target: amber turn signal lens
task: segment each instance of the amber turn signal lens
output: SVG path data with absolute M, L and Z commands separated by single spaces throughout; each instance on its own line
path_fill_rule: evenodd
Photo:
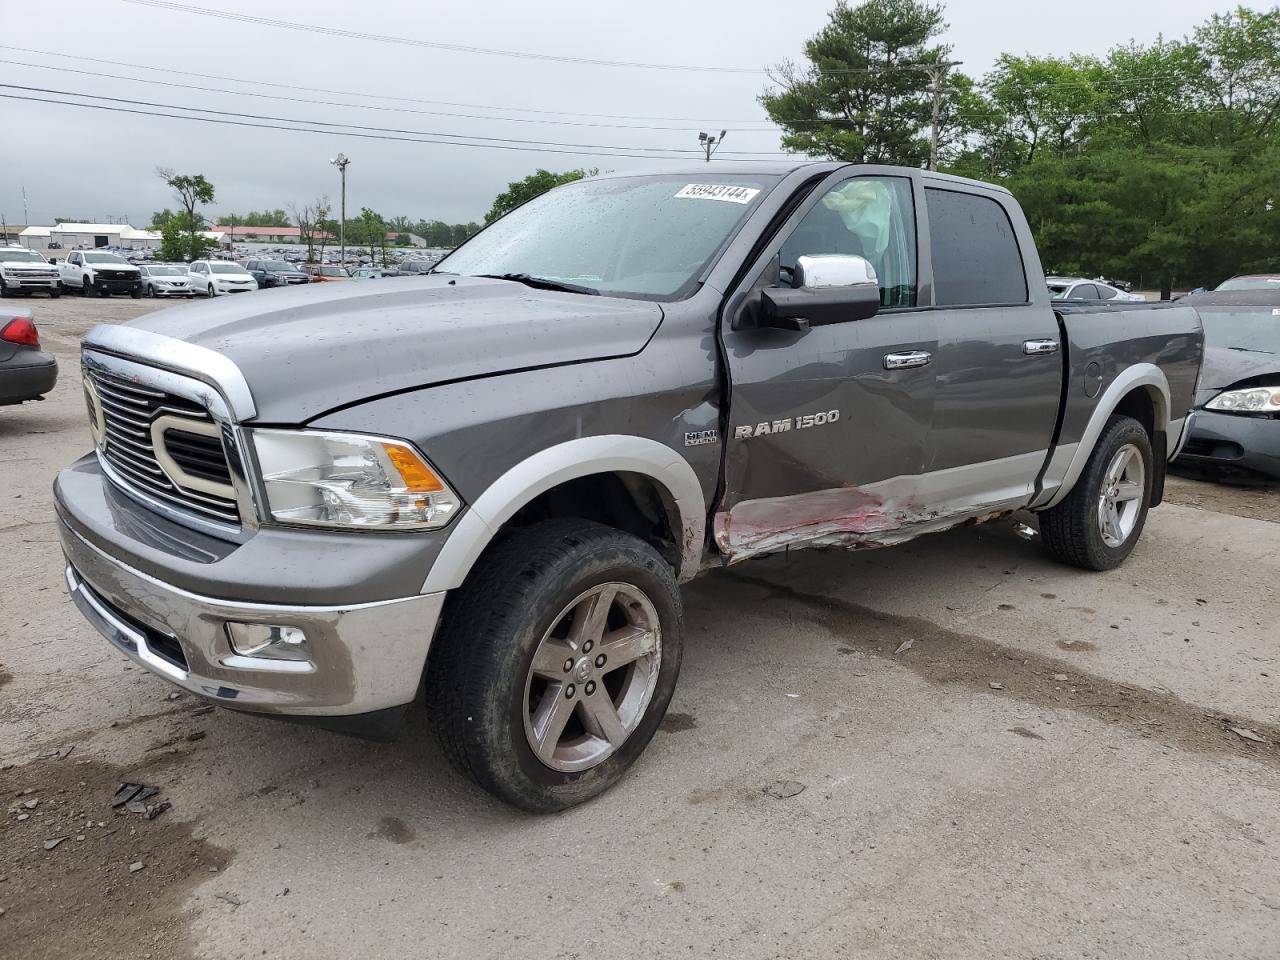
M 444 486 L 441 480 L 407 447 L 393 444 L 383 444 L 383 448 L 387 456 L 400 474 L 408 490 L 417 493 L 430 493 L 443 491 Z

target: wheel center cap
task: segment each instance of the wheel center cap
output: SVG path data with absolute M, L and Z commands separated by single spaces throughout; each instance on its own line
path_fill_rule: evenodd
M 573 672 L 578 682 L 585 683 L 591 678 L 593 670 L 592 660 L 588 657 L 582 657 L 576 664 Z

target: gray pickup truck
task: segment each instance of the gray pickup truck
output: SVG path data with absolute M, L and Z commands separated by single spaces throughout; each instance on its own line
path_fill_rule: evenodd
M 680 582 L 753 556 L 802 547 L 875 547 L 1029 508 L 1053 557 L 1094 571 L 1116 567 L 1136 545 L 1195 396 L 1204 340 L 1197 312 L 1179 305 L 1053 308 L 1027 223 L 1009 192 L 919 170 L 835 164 L 714 164 L 659 173 L 595 177 L 554 190 L 502 218 L 442 261 L 432 275 L 390 284 L 328 284 L 187 306 L 92 330 L 83 343 L 84 386 L 96 450 L 58 475 L 55 490 L 68 587 L 79 609 L 118 649 L 179 686 L 229 708 L 296 719 L 369 736 L 389 736 L 421 691 L 447 756 L 489 792 L 531 811 L 555 810 L 586 800 L 619 779 L 650 741 L 673 695 L 683 647 Z

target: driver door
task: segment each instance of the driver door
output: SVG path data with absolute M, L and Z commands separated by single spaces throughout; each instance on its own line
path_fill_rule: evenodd
M 731 389 L 723 495 L 715 515 L 715 536 L 722 553 L 736 559 L 793 545 L 848 544 L 881 540 L 912 520 L 903 480 L 923 473 L 936 384 L 932 363 L 938 339 L 931 311 L 918 309 L 920 267 L 916 228 L 921 188 L 919 176 L 860 167 L 835 172 L 811 192 L 761 254 L 726 307 L 720 328 Z M 880 309 L 876 316 L 790 330 L 754 326 L 753 310 L 770 287 L 790 287 L 799 256 L 861 256 L 874 266 L 880 290 Z

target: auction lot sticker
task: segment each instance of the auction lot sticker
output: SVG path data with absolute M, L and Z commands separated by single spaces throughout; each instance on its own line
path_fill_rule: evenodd
M 748 203 L 761 191 L 756 188 L 719 184 L 687 184 L 674 197 L 679 198 L 708 199 L 744 204 Z

